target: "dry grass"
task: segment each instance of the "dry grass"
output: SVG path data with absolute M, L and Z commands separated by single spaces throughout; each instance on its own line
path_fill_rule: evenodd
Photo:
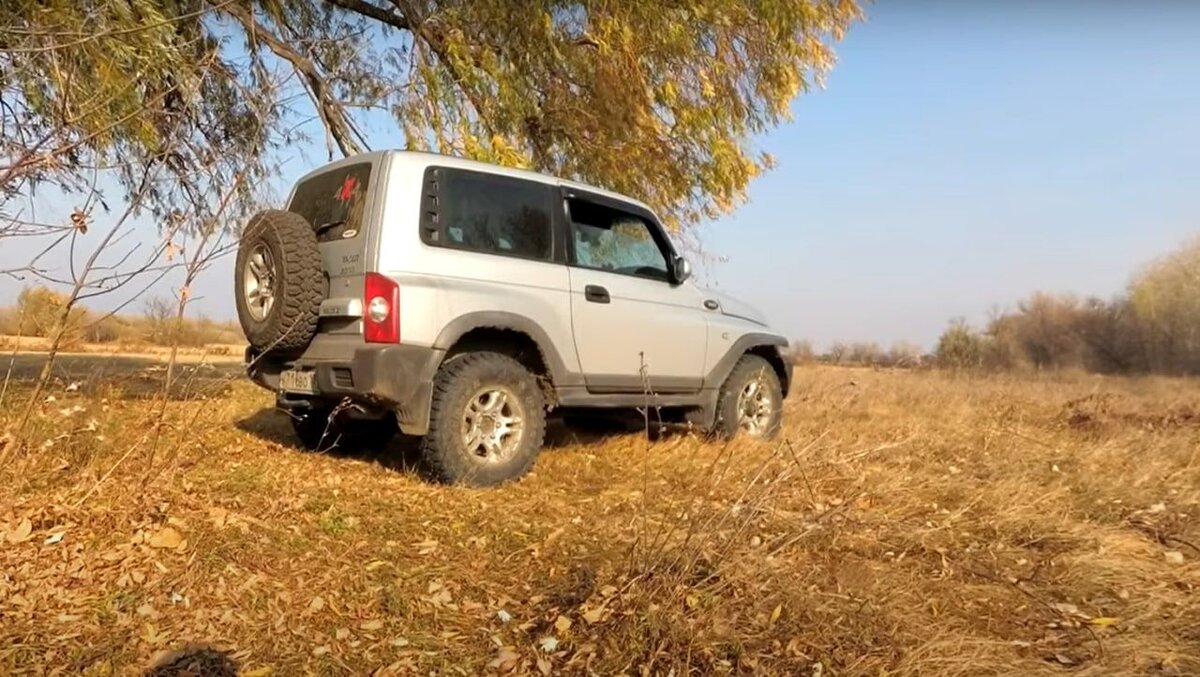
M 1025 380 L 813 367 L 798 371 L 782 445 L 707 443 L 681 434 L 653 444 L 634 434 L 595 440 L 558 428 L 532 476 L 514 485 L 484 491 L 432 486 L 407 469 L 403 447 L 355 457 L 304 454 L 293 447 L 285 419 L 269 411 L 269 396 L 242 383 L 203 402 L 172 401 L 150 475 L 147 400 L 126 397 L 116 379 L 74 393 L 58 391 L 39 423 L 46 446 L 7 463 L 0 474 L 0 673 L 119 674 L 138 670 L 156 652 L 190 640 L 230 647 L 249 674 L 367 674 L 518 672 L 684 674 L 739 672 L 792 675 L 1200 674 L 1200 388 L 1194 381 L 1066 376 Z M 189 392 L 213 392 L 199 382 Z

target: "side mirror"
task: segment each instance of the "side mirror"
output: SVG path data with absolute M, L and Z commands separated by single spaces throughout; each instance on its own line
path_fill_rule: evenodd
M 692 270 L 689 261 L 680 256 L 675 256 L 673 263 L 673 276 L 675 284 L 679 284 L 690 278 L 692 274 Z

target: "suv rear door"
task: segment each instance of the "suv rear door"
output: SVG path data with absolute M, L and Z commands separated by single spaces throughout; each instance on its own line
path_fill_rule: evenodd
M 646 210 L 602 196 L 571 189 L 564 190 L 569 232 L 568 243 L 573 334 L 587 388 L 593 392 L 641 392 L 648 386 L 655 393 L 696 392 L 702 384 L 707 338 L 707 322 L 698 290 L 690 284 L 675 284 L 670 271 L 674 252 L 662 229 Z
M 376 201 L 373 197 L 377 162 L 359 157 L 338 163 L 302 178 L 293 190 L 287 209 L 303 216 L 316 231 L 327 281 L 326 300 L 321 304 L 319 334 L 361 334 L 362 300 L 364 277 L 367 270 L 369 236 L 378 219 L 375 214 Z

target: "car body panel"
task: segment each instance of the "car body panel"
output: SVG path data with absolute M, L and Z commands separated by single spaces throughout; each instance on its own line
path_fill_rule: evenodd
M 358 370 L 404 364 L 396 373 L 359 377 L 373 384 L 376 400 L 403 393 L 407 401 L 387 403 L 406 414 L 401 420 L 406 432 L 421 434 L 427 424 L 429 387 L 386 383 L 387 379 L 432 379 L 425 362 L 437 363 L 470 330 L 488 327 L 522 332 L 539 345 L 559 401 L 574 406 L 628 406 L 644 404 L 649 394 L 664 404 L 712 409 L 718 388 L 741 355 L 756 347 L 777 350 L 788 341 L 767 329 L 762 313 L 727 295 L 697 286 L 692 280 L 666 281 L 570 265 L 569 223 L 567 198 L 598 200 L 652 220 L 669 261 L 675 254 L 674 246 L 647 205 L 615 193 L 541 174 L 428 153 L 378 151 L 340 160 L 302 177 L 298 183 L 365 162 L 370 164 L 370 189 L 364 196 L 359 232 L 320 243 L 330 290 L 321 306 L 319 334 L 303 354 L 281 361 L 246 355 L 256 382 L 275 389 L 281 369 L 320 369 L 323 374 L 343 363 Z M 428 198 L 427 172 L 431 167 L 484 173 L 532 182 L 555 193 L 550 203 L 555 242 L 553 260 L 536 260 L 426 243 L 417 228 Z M 374 353 L 362 339 L 363 279 L 369 273 L 385 274 L 399 285 L 400 345 L 429 350 L 425 353 Z M 588 286 L 602 287 L 608 293 L 609 303 L 587 301 Z

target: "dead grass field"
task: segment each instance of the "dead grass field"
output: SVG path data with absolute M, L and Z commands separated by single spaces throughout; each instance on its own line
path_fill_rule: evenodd
M 1192 381 L 1081 376 L 971 377 L 942 373 L 802 368 L 788 404 L 783 444 L 720 444 L 678 434 L 653 443 L 634 433 L 596 439 L 557 426 L 533 476 L 496 490 L 473 490 L 429 485 L 408 468 L 413 460 L 403 445 L 354 457 L 301 453 L 267 394 L 222 373 L 194 372 L 166 401 L 166 426 L 152 426 L 155 391 L 129 392 L 112 372 L 70 392 L 60 384 L 42 409 L 34 452 L 10 456 L 0 471 L 0 674 L 135 674 L 158 651 L 188 641 L 208 641 L 235 651 L 245 675 L 555 673 L 560 674 L 1001 675 L 1196 675 L 1200 668 L 1200 385 Z M 0 417 L 13 417 L 19 386 L 0 407 Z

